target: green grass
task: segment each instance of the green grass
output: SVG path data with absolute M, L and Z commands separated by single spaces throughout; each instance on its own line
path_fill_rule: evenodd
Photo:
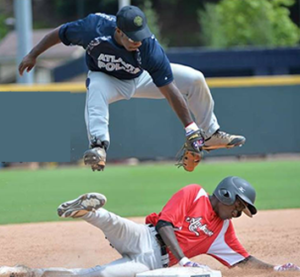
M 260 162 L 202 163 L 193 173 L 189 173 L 172 165 L 163 165 L 159 164 L 134 166 L 108 166 L 104 172 L 93 172 L 88 168 L 71 168 L 43 169 L 34 171 L 24 170 L 0 170 L 0 224 L 49 221 L 56 221 L 60 220 L 56 214 L 56 208 L 60 203 L 74 198 L 81 194 L 94 191 L 103 193 L 108 197 L 107 209 L 123 216 L 144 216 L 152 212 L 159 212 L 170 196 L 180 188 L 188 184 L 195 183 L 202 184 L 207 192 L 211 193 L 220 180 L 227 176 L 234 175 L 239 176 L 249 181 L 257 189 L 257 199 L 256 204 L 259 209 L 269 209 L 300 208 L 300 161 L 278 161 L 269 162 L 264 161 Z

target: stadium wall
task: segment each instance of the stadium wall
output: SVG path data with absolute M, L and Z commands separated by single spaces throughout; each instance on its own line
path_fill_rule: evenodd
M 225 149 L 210 152 L 209 156 L 262 155 L 280 153 L 300 153 L 300 130 L 299 126 L 300 114 L 299 104 L 300 100 L 300 76 L 295 75 L 282 77 L 224 78 L 207 79 L 215 102 L 215 110 L 221 129 L 231 133 L 242 134 L 248 139 L 243 147 L 230 150 Z M 173 159 L 184 142 L 184 133 L 181 123 L 165 100 L 133 99 L 121 101 L 110 105 L 110 126 L 111 144 L 108 156 L 109 160 L 115 160 L 133 157 L 140 159 Z M 61 83 L 56 84 L 28 86 L 8 85 L 0 85 L 0 91 L 51 91 L 70 91 L 71 136 L 71 157 L 73 162 L 81 158 L 88 145 L 84 120 L 85 89 L 84 84 Z

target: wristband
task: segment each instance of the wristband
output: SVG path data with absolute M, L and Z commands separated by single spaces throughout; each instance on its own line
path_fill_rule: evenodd
M 187 257 L 183 257 L 179 262 L 179 265 L 183 266 L 184 265 L 190 261 Z
M 187 135 L 191 133 L 199 130 L 199 127 L 197 126 L 195 122 L 190 123 L 187 127 L 186 125 L 185 130 Z

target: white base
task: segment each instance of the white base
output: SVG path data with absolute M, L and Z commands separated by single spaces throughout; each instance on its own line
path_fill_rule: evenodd
M 170 277 L 222 277 L 222 275 L 220 271 L 212 270 L 210 271 L 195 267 L 171 267 L 173 268 L 168 268 L 158 269 L 136 274 L 136 277 L 153 277 L 157 276 Z

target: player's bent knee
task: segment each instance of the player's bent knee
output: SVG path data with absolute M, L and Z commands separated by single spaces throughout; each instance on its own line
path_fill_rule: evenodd
M 204 76 L 202 72 L 198 71 L 195 70 L 194 74 L 193 75 L 194 85 L 198 86 L 202 86 L 201 87 L 205 85 L 206 83 L 205 77 Z

